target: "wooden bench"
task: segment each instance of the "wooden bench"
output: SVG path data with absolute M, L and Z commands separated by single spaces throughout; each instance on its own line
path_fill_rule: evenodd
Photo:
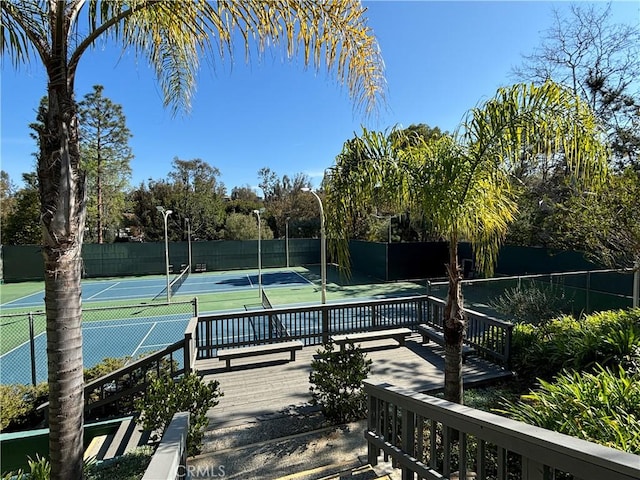
M 410 336 L 412 332 L 409 328 L 396 328 L 394 329 L 380 330 L 358 333 L 354 333 L 334 335 L 331 336 L 331 340 L 335 343 L 340 345 L 341 350 L 343 350 L 346 343 L 353 342 L 371 341 L 392 338 L 399 342 L 400 347 L 404 345 L 406 337 Z
M 207 271 L 206 270 L 206 263 L 197 263 L 195 267 L 194 272 L 198 273 Z
M 418 333 L 422 335 L 422 343 L 427 343 L 431 340 L 438 344 L 443 346 L 445 345 L 444 332 L 435 328 L 435 327 L 425 324 L 420 324 L 417 328 Z M 466 357 L 474 352 L 473 348 L 467 345 L 462 345 L 462 354 L 464 360 Z
M 290 360 L 295 362 L 295 352 L 302 349 L 304 345 L 301 341 L 295 340 L 294 341 L 280 342 L 276 343 L 227 349 L 223 350 L 218 350 L 217 354 L 218 360 L 226 360 L 226 369 L 230 370 L 231 366 L 230 363 L 232 359 L 249 357 L 254 356 L 272 354 L 284 352 L 290 352 Z

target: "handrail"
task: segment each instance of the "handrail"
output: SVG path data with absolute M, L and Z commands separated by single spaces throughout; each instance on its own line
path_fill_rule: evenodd
M 104 412 L 107 406 L 119 402 L 125 398 L 129 398 L 141 392 L 145 391 L 150 379 L 148 373 L 154 371 L 156 376 L 161 376 L 164 361 L 168 366 L 170 376 L 174 378 L 193 371 L 196 357 L 196 345 L 195 334 L 197 327 L 197 317 L 191 317 L 182 339 L 158 351 L 136 360 L 108 374 L 93 380 L 84 386 L 84 412 L 87 417 L 95 410 L 99 408 Z M 48 424 L 48 411 L 49 401 L 37 406 L 37 410 L 44 410 L 45 424 Z M 173 353 L 183 350 L 182 367 L 176 368 L 177 359 Z
M 171 480 L 185 478 L 187 477 L 187 438 L 189 427 L 189 412 L 179 412 L 174 415 L 172 420 L 165 430 L 161 439 L 141 480 Z
M 368 461 L 375 466 L 381 452 L 403 467 L 403 478 L 413 478 L 416 472 L 420 478 L 447 479 L 455 469 L 461 479 L 474 469 L 478 479 L 485 479 L 488 471 L 497 472 L 498 478 L 506 478 L 509 473 L 520 474 L 521 480 L 539 480 L 556 470 L 571 474 L 576 479 L 630 480 L 640 478 L 640 464 L 638 456 L 489 413 L 449 402 L 427 395 L 385 384 L 378 385 L 365 381 L 364 389 L 368 396 L 369 408 L 368 424 L 365 434 L 368 444 Z M 515 472 L 517 464 L 519 459 L 520 472 Z

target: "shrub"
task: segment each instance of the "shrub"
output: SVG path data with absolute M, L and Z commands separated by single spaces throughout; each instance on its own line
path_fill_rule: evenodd
M 206 383 L 194 372 L 175 381 L 169 377 L 160 377 L 151 382 L 144 397 L 136 400 L 136 409 L 141 412 L 141 422 L 144 429 L 155 431 L 159 430 L 163 431 L 169 424 L 176 413 L 186 411 L 190 412 L 190 422 L 187 440 L 187 452 L 190 457 L 199 453 L 205 428 L 209 422 L 206 416 L 207 411 L 219 403 L 218 398 L 224 394 L 219 390 L 219 381 L 213 381 Z
M 148 467 L 154 450 L 149 446 L 141 446 L 132 451 L 120 456 L 92 465 L 88 468 L 85 476 L 86 480 L 130 480 L 139 479 L 143 477 L 145 471 Z
M 335 345 L 330 342 L 317 351 L 318 358 L 312 361 L 310 376 L 312 403 L 321 405 L 324 415 L 330 420 L 341 423 L 363 418 L 366 413 L 366 396 L 363 390 L 363 381 L 367 376 L 370 370 L 372 362 L 361 349 L 354 347 L 353 343 L 348 343 L 343 350 L 335 350 Z
M 0 431 L 15 431 L 32 427 L 43 421 L 43 412 L 39 412 L 35 409 L 47 400 L 48 394 L 48 384 L 43 382 L 35 386 L 29 385 L 12 384 L 8 385 L 0 385 L 0 405 L 2 405 L 2 415 L 0 415 Z
M 542 381 L 540 388 L 522 396 L 519 402 L 506 402 L 501 412 L 517 420 L 636 454 L 640 454 L 640 374 L 630 375 L 621 367 L 611 370 L 598 367 L 596 373 L 563 372 L 553 383 Z
M 514 329 L 512 340 L 512 366 L 521 378 L 528 381 L 538 378 L 549 380 L 564 369 L 583 371 L 592 370 L 597 363 L 607 367 L 624 366 L 629 369 L 637 369 L 640 364 L 640 309 L 601 312 L 587 316 L 579 320 L 566 316 L 552 320 L 543 325 L 518 324 Z
M 501 295 L 490 302 L 490 306 L 500 313 L 517 323 L 542 324 L 564 313 L 571 313 L 571 303 L 562 290 L 552 285 L 537 285 L 532 283 L 508 289 Z
M 116 358 L 109 357 L 104 359 L 99 363 L 92 367 L 84 369 L 84 382 L 88 383 L 95 379 L 105 376 L 114 371 L 125 366 L 127 362 L 132 358 L 125 355 L 126 357 Z

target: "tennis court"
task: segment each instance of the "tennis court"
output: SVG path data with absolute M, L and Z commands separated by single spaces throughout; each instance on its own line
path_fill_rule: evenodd
M 183 337 L 190 315 L 179 314 L 156 317 L 126 318 L 119 320 L 97 321 L 83 324 L 83 362 L 86 368 L 92 367 L 106 358 L 117 358 L 129 356 L 133 358 L 164 348 Z M 17 346 L 0 357 L 0 383 L 5 384 L 15 383 L 28 384 L 32 382 L 31 344 L 27 342 Z M 36 382 L 47 381 L 46 334 L 42 332 L 34 337 L 34 343 Z
M 129 356 L 135 358 L 146 353 L 159 350 L 181 339 L 189 320 L 193 315 L 192 298 L 199 296 L 213 296 L 225 298 L 237 291 L 245 308 L 261 308 L 258 292 L 261 285 L 263 289 L 292 288 L 314 284 L 300 273 L 290 270 L 272 271 L 247 271 L 177 275 L 171 283 L 170 290 L 173 301 L 166 305 L 166 276 L 96 280 L 86 280 L 82 281 L 83 299 L 83 347 L 84 365 L 88 369 L 108 357 L 116 358 Z M 35 382 L 47 381 L 46 343 L 44 305 L 44 291 L 41 284 L 35 284 L 30 287 L 37 290 L 15 298 L 5 294 L 13 285 L 2 285 L 3 299 L 8 296 L 9 300 L 0 305 L 3 312 L 0 341 L 0 383 L 31 383 L 33 377 L 32 369 L 35 365 Z M 30 340 L 30 327 L 33 331 L 33 346 Z M 129 305 L 116 308 L 112 306 L 123 303 Z M 182 313 L 166 313 L 178 310 Z M 97 309 L 91 305 L 101 305 Z
M 257 290 L 261 284 L 263 288 L 290 287 L 304 285 L 313 285 L 313 283 L 299 273 L 291 270 L 267 272 L 235 272 L 191 274 L 184 278 L 176 277 L 173 281 L 177 281 L 171 289 L 173 295 L 192 297 L 205 294 L 229 292 L 248 290 Z M 98 302 L 144 301 L 155 300 L 164 301 L 166 297 L 166 277 L 156 276 L 152 278 L 129 278 L 102 280 L 82 280 L 82 293 L 83 303 Z M 13 308 L 42 308 L 44 304 L 44 289 L 6 302 L 0 305 L 3 310 Z

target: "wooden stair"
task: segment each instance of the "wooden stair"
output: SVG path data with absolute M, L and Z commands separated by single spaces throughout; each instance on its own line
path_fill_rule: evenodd
M 119 456 L 136 449 L 137 447 L 149 444 L 150 432 L 142 430 L 136 423 L 136 417 L 126 417 L 121 420 L 117 430 L 113 433 L 94 437 L 84 452 L 84 459 L 93 458 L 99 461 L 107 460 Z

